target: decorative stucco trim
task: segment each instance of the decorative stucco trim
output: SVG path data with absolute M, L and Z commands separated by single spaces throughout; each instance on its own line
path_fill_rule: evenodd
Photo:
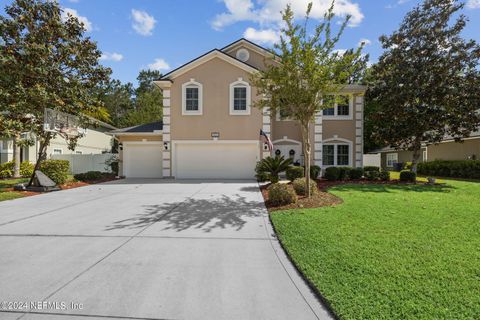
M 314 155 L 314 164 L 320 167 L 322 167 L 322 163 L 323 159 L 322 155 L 323 131 L 323 120 L 322 111 L 321 111 L 316 114 L 315 118 L 314 137 L 313 149 Z

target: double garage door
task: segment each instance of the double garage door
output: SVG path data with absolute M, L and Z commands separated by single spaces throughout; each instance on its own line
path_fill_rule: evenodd
M 254 170 L 259 154 L 259 147 L 257 142 L 233 142 L 207 141 L 203 142 L 199 141 L 194 143 L 180 142 L 174 142 L 174 146 L 172 152 L 172 174 L 178 179 L 254 179 Z M 151 144 L 126 144 L 124 147 L 124 175 L 128 178 L 157 178 L 162 177 L 162 157 L 163 143 Z

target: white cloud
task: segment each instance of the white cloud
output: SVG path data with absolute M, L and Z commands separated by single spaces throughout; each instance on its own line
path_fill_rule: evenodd
M 123 55 L 118 53 L 112 52 L 114 53 L 105 52 L 101 54 L 100 60 L 107 61 L 113 61 L 118 62 L 122 60 L 123 60 Z
M 480 7 L 480 0 L 468 0 L 466 6 L 468 7 L 466 8 L 475 9 L 479 9 Z
M 78 0 L 68 0 L 69 2 L 73 3 L 77 3 L 80 1 Z
M 217 30 L 240 21 L 250 21 L 258 23 L 262 25 L 278 25 L 281 21 L 281 16 L 280 11 L 284 10 L 287 4 L 291 2 L 291 7 L 296 17 L 300 18 L 304 16 L 308 3 L 313 0 L 298 0 L 294 1 L 288 0 L 267 0 L 257 1 L 256 6 L 252 0 L 223 0 L 228 11 L 217 15 L 212 22 L 212 27 Z M 335 3 L 334 11 L 337 16 L 344 17 L 351 14 L 349 26 L 357 26 L 363 20 L 364 16 L 360 9 L 358 3 L 353 3 L 352 0 L 337 0 Z M 316 19 L 322 19 L 325 13 L 331 4 L 331 0 L 315 0 L 312 7 L 311 18 Z
M 84 16 L 80 16 L 77 11 L 77 10 L 69 8 L 63 8 L 62 14 L 61 15 L 62 21 L 66 21 L 67 20 L 69 15 L 76 17 L 79 21 L 79 22 L 83 24 L 84 29 L 88 32 L 92 31 L 93 27 L 92 28 L 92 23 Z
M 371 45 L 371 42 L 372 44 L 371 40 L 364 38 L 363 38 L 361 39 L 360 40 L 358 44 L 358 46 L 361 46 L 363 42 L 364 47 L 365 46 Z
M 159 71 L 171 69 L 168 63 L 163 59 L 161 58 L 156 58 L 154 62 L 148 65 L 148 68 L 152 70 L 159 70 Z
M 280 37 L 277 31 L 276 31 L 272 29 L 268 29 L 258 30 L 251 27 L 250 27 L 245 30 L 244 35 L 245 38 L 254 42 L 271 44 L 279 41 Z
M 132 9 L 131 13 L 133 21 L 132 26 L 135 31 L 141 35 L 145 36 L 149 36 L 152 35 L 152 32 L 154 28 L 156 21 L 153 16 L 149 15 L 146 11 L 136 10 L 137 9 Z
M 339 56 L 343 56 L 347 51 L 346 49 L 337 49 L 333 51 L 333 53 L 337 53 Z

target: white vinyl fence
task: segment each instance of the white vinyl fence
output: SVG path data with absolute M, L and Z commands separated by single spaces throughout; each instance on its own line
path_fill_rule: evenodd
M 374 166 L 381 167 L 381 154 L 379 153 L 375 154 L 364 154 L 363 157 L 363 165 L 366 166 Z
M 75 154 L 51 155 L 51 159 L 60 160 L 68 160 L 70 164 L 70 173 L 73 174 L 82 173 L 90 171 L 111 172 L 110 167 L 105 164 L 107 160 L 111 159 L 114 154 L 110 153 L 103 154 Z

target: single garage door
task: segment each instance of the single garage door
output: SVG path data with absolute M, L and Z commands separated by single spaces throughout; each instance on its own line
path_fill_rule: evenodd
M 209 141 L 204 143 L 200 142 L 196 143 L 176 143 L 175 146 L 174 173 L 176 178 L 183 179 L 253 179 L 255 166 L 258 160 L 259 148 L 257 142 L 234 143 Z
M 125 143 L 123 149 L 123 155 L 124 175 L 128 178 L 162 178 L 162 143 L 148 144 L 131 144 Z

